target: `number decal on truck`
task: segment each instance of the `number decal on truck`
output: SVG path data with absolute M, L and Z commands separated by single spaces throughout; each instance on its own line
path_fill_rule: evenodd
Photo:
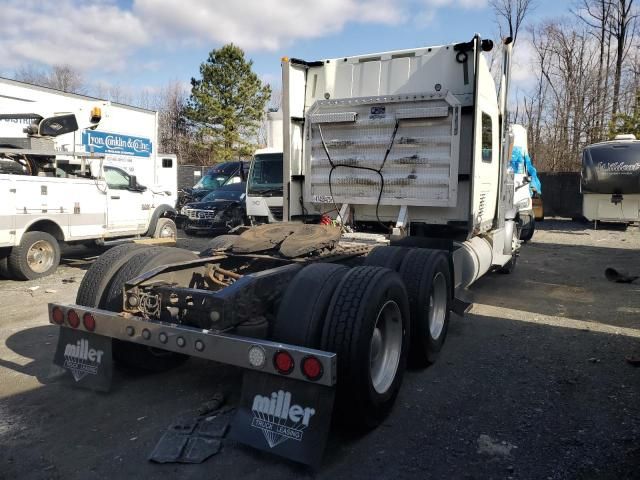
M 311 200 L 315 203 L 334 203 L 332 196 L 326 195 L 314 195 Z

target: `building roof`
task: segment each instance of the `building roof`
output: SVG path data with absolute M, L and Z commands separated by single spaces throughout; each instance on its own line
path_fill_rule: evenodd
M 143 112 L 156 113 L 156 111 L 126 104 L 115 102 L 109 100 L 91 96 L 69 92 L 65 92 L 61 90 L 20 81 L 0 76 L 0 83 L 11 84 L 25 88 L 33 89 L 73 98 L 85 99 L 89 100 L 108 101 L 113 105 L 129 109 Z M 4 96 L 0 92 L 0 97 Z

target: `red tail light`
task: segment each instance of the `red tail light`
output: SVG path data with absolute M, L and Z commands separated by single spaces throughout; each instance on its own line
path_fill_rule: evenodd
M 78 315 L 75 311 L 76 310 L 69 310 L 67 314 L 67 320 L 69 325 L 74 328 L 78 328 L 80 324 L 80 319 Z
M 94 331 L 96 326 L 96 322 L 95 319 L 91 313 L 88 312 L 83 315 L 83 324 L 86 330 L 93 332 Z
M 332 219 L 328 215 L 324 214 L 321 216 L 320 223 L 322 225 L 331 225 L 332 223 Z
M 278 351 L 274 356 L 274 365 L 278 372 L 285 375 L 289 374 L 293 371 L 294 367 L 294 361 L 292 357 L 288 352 L 284 351 Z
M 319 379 L 323 374 L 323 368 L 321 363 L 316 357 L 308 356 L 303 359 L 302 364 L 302 371 L 305 376 L 310 380 L 314 381 Z
M 52 318 L 55 323 L 61 326 L 64 322 L 64 314 L 60 308 L 58 307 L 54 307 L 52 311 Z

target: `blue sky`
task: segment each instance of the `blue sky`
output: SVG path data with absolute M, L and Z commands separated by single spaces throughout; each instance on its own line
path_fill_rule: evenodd
M 487 37 L 496 37 L 498 31 L 494 14 L 486 0 L 325 0 L 321 1 L 295 0 L 74 0 L 40 1 L 0 0 L 0 7 L 5 25 L 0 41 L 0 75 L 10 76 L 13 71 L 25 66 L 41 67 L 53 64 L 69 64 L 82 71 L 89 82 L 116 85 L 131 90 L 154 89 L 174 80 L 188 83 L 210 50 L 230 41 L 240 45 L 254 62 L 254 69 L 262 78 L 277 85 L 280 81 L 280 59 L 283 55 L 311 60 L 468 40 L 476 31 Z M 534 0 L 537 6 L 529 18 L 529 22 L 568 14 L 571 3 L 566 0 Z

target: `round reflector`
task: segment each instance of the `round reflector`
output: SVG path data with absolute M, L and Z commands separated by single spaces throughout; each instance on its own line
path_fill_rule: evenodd
M 91 313 L 87 312 L 83 315 L 83 324 L 85 329 L 92 332 L 94 331 L 96 326 L 96 322 L 95 319 Z
M 67 314 L 67 320 L 69 325 L 74 328 L 78 328 L 80 324 L 80 319 L 78 315 L 75 311 L 76 310 L 69 310 Z
M 319 379 L 323 374 L 323 368 L 321 363 L 316 357 L 308 356 L 303 359 L 302 364 L 302 371 L 305 376 L 309 379 L 314 381 Z
M 274 356 L 274 365 L 276 369 L 279 373 L 284 374 L 288 374 L 292 372 L 294 368 L 294 361 L 292 357 L 288 352 L 284 351 L 278 351 Z
M 248 352 L 249 364 L 256 368 L 261 368 L 265 365 L 266 361 L 266 353 L 262 346 L 254 345 L 250 347 Z
M 64 314 L 60 308 L 56 307 L 54 307 L 52 311 L 52 319 L 56 324 L 61 325 L 64 323 Z

